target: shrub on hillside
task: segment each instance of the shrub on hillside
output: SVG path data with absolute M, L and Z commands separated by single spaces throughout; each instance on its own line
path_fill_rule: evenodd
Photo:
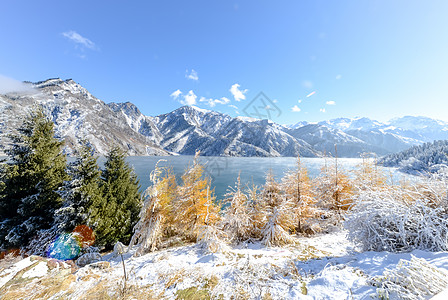
M 448 247 L 448 215 L 446 209 L 446 193 L 443 182 L 436 180 L 432 180 L 415 186 L 407 186 L 392 187 L 388 189 L 360 191 L 355 198 L 355 203 L 346 218 L 344 225 L 348 232 L 348 238 L 360 246 L 363 251 L 390 251 L 394 252 L 409 251 L 416 249 L 422 249 L 434 251 L 446 251 Z
M 411 261 L 401 260 L 395 268 L 390 270 L 386 269 L 383 275 L 373 278 L 372 284 L 377 287 L 377 294 L 380 299 L 426 299 L 439 293 L 445 289 L 448 284 L 448 278 L 447 274 L 438 268 L 432 265 L 422 258 L 421 259 L 411 255 Z

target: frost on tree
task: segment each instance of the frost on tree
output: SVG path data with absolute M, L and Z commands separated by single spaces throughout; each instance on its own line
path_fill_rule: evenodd
M 421 174 L 425 175 L 428 173 L 436 173 L 448 167 L 448 140 L 440 140 L 429 143 L 425 143 L 418 146 L 414 146 L 409 149 L 397 153 L 391 154 L 381 159 L 380 161 L 384 166 L 391 167 L 399 167 L 401 171 L 413 174 Z
M 210 187 L 210 180 L 203 177 L 204 168 L 198 161 L 199 152 L 197 152 L 192 165 L 186 170 L 182 177 L 182 185 L 178 187 L 178 198 L 175 204 L 176 213 L 174 222 L 178 225 L 182 235 L 187 239 L 193 241 L 197 241 L 198 235 L 203 225 L 213 225 L 219 221 L 219 209 L 215 203 L 214 191 Z
M 139 216 L 139 220 L 134 229 L 135 231 L 130 243 L 130 247 L 137 245 L 136 255 L 139 256 L 145 253 L 156 250 L 161 244 L 164 238 L 170 235 L 173 231 L 173 204 L 177 197 L 177 186 L 175 177 L 171 170 L 159 167 L 160 160 L 151 174 L 150 178 L 152 185 L 145 192 L 145 200 Z
M 230 203 L 230 204 L 224 213 L 223 220 L 223 225 L 224 231 L 228 234 L 230 241 L 234 243 L 238 243 L 247 240 L 252 237 L 253 226 L 252 221 L 249 203 L 248 196 L 243 193 L 241 186 L 240 176 L 239 174 L 236 184 L 234 188 L 231 188 L 229 192 L 225 195 Z
M 76 160 L 68 165 L 67 169 L 71 179 L 65 182 L 59 193 L 64 201 L 62 207 L 55 212 L 56 223 L 59 231 L 72 231 L 76 226 L 89 224 L 89 213 L 93 203 L 97 203 L 102 201 L 101 178 L 101 172 L 97 164 L 97 157 L 93 155 L 93 150 L 86 140 L 81 142 L 81 148 L 76 153 Z
M 319 206 L 339 213 L 347 210 L 350 208 L 353 191 L 352 183 L 349 177 L 344 170 L 343 171 L 338 163 L 338 161 L 336 157 L 330 165 L 326 160 L 324 167 L 322 167 L 320 175 L 314 179 L 315 192 Z
M 60 207 L 62 201 L 57 191 L 68 178 L 65 168 L 66 164 L 66 158 L 62 151 L 63 142 L 55 138 L 54 123 L 46 117 L 41 108 L 35 108 L 24 120 L 22 124 L 18 129 L 18 133 L 11 138 L 12 142 L 11 148 L 6 151 L 10 161 L 2 165 L 0 177 L 2 184 L 0 184 L 0 247 L 6 248 L 17 247 L 26 247 L 32 237 L 36 235 L 39 231 L 48 229 L 53 225 L 54 217 L 54 211 Z
M 371 190 L 388 188 L 387 183 L 387 177 L 380 169 L 376 158 L 372 158 L 370 154 L 366 153 L 361 154 L 362 161 L 353 172 L 355 177 L 353 181 L 353 185 L 355 190 L 365 190 L 369 189 Z
M 286 198 L 282 192 L 279 185 L 275 180 L 271 170 L 266 176 L 266 182 L 263 187 L 261 196 L 262 198 L 262 205 L 260 205 L 258 213 L 262 215 L 263 225 L 261 229 L 262 242 L 267 246 L 279 246 L 294 242 L 294 240 L 290 233 L 296 226 L 294 210 L 294 204 L 291 199 Z
M 204 224 L 199 228 L 197 240 L 200 246 L 207 251 L 212 253 L 221 252 L 225 252 L 229 249 L 226 245 L 227 237 L 218 221 L 219 221 L 219 216 L 217 213 L 215 204 L 211 201 L 209 201 L 205 204 L 206 214 Z
M 437 267 L 433 266 L 424 259 L 420 259 L 411 254 L 411 261 L 400 260 L 396 268 L 390 270 L 386 269 L 383 275 L 374 277 L 371 281 L 372 285 L 377 287 L 377 294 L 380 299 L 428 299 L 446 289 L 448 285 L 448 275 Z
M 149 251 L 153 251 L 178 239 L 203 243 L 208 248 L 219 248 L 216 240 L 222 237 L 222 233 L 217 224 L 220 218 L 218 214 L 219 210 L 215 202 L 215 198 L 208 179 L 203 179 L 203 166 L 198 163 L 197 154 L 192 165 L 186 171 L 182 177 L 182 185 L 178 186 L 174 174 L 168 169 L 160 168 L 157 163 L 155 170 L 151 174 L 152 186 L 147 189 L 145 202 L 140 213 L 140 219 L 135 228 L 135 233 L 132 238 L 130 246 L 137 246 L 137 255 L 141 255 Z
M 287 201 L 291 202 L 295 214 L 294 219 L 295 224 L 293 229 L 297 232 L 302 233 L 302 232 L 313 233 L 320 230 L 315 220 L 319 216 L 319 211 L 316 205 L 316 201 L 310 178 L 309 178 L 307 169 L 301 164 L 300 158 L 298 155 L 296 165 L 297 163 L 296 169 L 286 172 L 281 181 L 281 188 Z
M 346 217 L 344 225 L 348 232 L 348 238 L 361 246 L 364 251 L 410 251 L 414 249 L 421 249 L 433 251 L 448 251 L 448 214 L 446 182 L 438 179 L 430 179 L 411 185 L 391 186 L 387 189 L 360 191 L 355 198 L 355 203 Z

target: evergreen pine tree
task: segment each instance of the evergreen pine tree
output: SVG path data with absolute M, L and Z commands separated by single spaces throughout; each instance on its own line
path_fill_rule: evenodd
M 12 147 L 6 151 L 10 161 L 2 165 L 0 178 L 2 182 L 0 189 L 0 243 L 3 248 L 20 247 L 26 247 L 31 238 L 40 230 L 49 228 L 53 225 L 54 217 L 54 211 L 60 207 L 62 202 L 61 198 L 57 191 L 68 178 L 66 171 L 66 158 L 62 151 L 63 142 L 55 138 L 54 126 L 53 122 L 46 118 L 41 108 L 36 108 L 26 117 L 17 134 L 11 136 Z
M 82 141 L 81 147 L 77 153 L 76 160 L 68 166 L 68 172 L 72 179 L 65 182 L 60 193 L 63 199 L 63 204 L 62 208 L 58 209 L 55 216 L 58 230 L 65 231 L 72 231 L 77 225 L 88 225 L 89 210 L 93 203 L 98 203 L 102 201 L 102 192 L 100 187 L 101 181 L 101 172 L 97 164 L 97 157 L 93 155 L 93 150 L 87 141 Z
M 139 191 L 139 182 L 134 171 L 125 160 L 125 153 L 117 146 L 113 146 L 106 157 L 105 169 L 102 173 L 102 182 L 103 197 L 99 197 L 93 201 L 90 211 L 89 223 L 93 228 L 95 233 L 97 245 L 110 248 L 118 241 L 125 243 L 129 243 L 132 235 L 132 230 L 137 222 L 141 204 L 141 195 Z

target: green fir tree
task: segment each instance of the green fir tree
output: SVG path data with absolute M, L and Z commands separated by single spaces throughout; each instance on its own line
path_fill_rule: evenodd
M 102 200 L 101 177 L 101 172 L 98 166 L 97 161 L 98 157 L 94 156 L 94 151 L 87 141 L 81 141 L 81 147 L 76 154 L 76 160 L 68 166 L 68 170 L 71 180 L 65 182 L 63 187 L 60 193 L 64 201 L 62 207 L 56 211 L 56 224 L 59 231 L 72 231 L 77 225 L 88 225 L 89 221 L 89 212 L 93 203 L 100 203 Z
M 109 249 L 118 241 L 128 244 L 132 236 L 133 228 L 137 222 L 142 200 L 141 197 L 139 182 L 136 175 L 133 170 L 125 160 L 126 155 L 119 147 L 114 146 L 109 152 L 106 158 L 105 168 L 102 174 L 103 186 L 103 197 L 92 204 L 90 222 L 95 231 L 96 241 L 97 245 Z
M 63 142 L 55 138 L 54 123 L 45 116 L 41 108 L 35 108 L 24 120 L 16 135 L 11 135 L 12 147 L 6 151 L 10 161 L 3 164 L 0 173 L 0 179 L 2 183 L 0 187 L 0 242 L 2 248 L 26 247 L 31 238 L 40 230 L 50 228 L 54 221 L 54 211 L 61 206 L 62 200 L 57 191 L 69 177 L 66 172 L 66 157 L 62 151 Z

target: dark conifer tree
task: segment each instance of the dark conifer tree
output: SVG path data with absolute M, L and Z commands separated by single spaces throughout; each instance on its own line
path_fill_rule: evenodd
M 126 155 L 119 147 L 114 146 L 109 152 L 106 158 L 105 168 L 102 174 L 102 181 L 103 197 L 92 203 L 90 221 L 94 229 L 98 246 L 103 246 L 110 249 L 117 241 L 125 243 L 129 243 L 132 235 L 133 228 L 137 222 L 142 200 L 139 190 L 139 182 L 134 171 L 125 160 Z
M 40 230 L 50 228 L 54 221 L 54 211 L 60 207 L 62 202 L 61 198 L 57 191 L 68 178 L 66 171 L 66 157 L 62 151 L 63 142 L 55 138 L 54 123 L 45 116 L 41 108 L 36 108 L 26 117 L 17 134 L 11 136 L 12 147 L 6 151 L 10 161 L 2 165 L 0 179 L 2 183 L 0 189 L 0 243 L 3 248 L 20 247 L 26 247 L 31 238 Z
M 76 154 L 76 160 L 68 166 L 68 172 L 71 178 L 70 180 L 65 182 L 60 193 L 63 199 L 63 206 L 56 211 L 56 223 L 58 230 L 65 231 L 72 231 L 77 225 L 87 225 L 89 222 L 89 212 L 93 203 L 98 203 L 102 201 L 101 178 L 101 172 L 97 163 L 97 158 L 94 154 L 92 148 L 87 141 L 82 141 L 81 147 Z

